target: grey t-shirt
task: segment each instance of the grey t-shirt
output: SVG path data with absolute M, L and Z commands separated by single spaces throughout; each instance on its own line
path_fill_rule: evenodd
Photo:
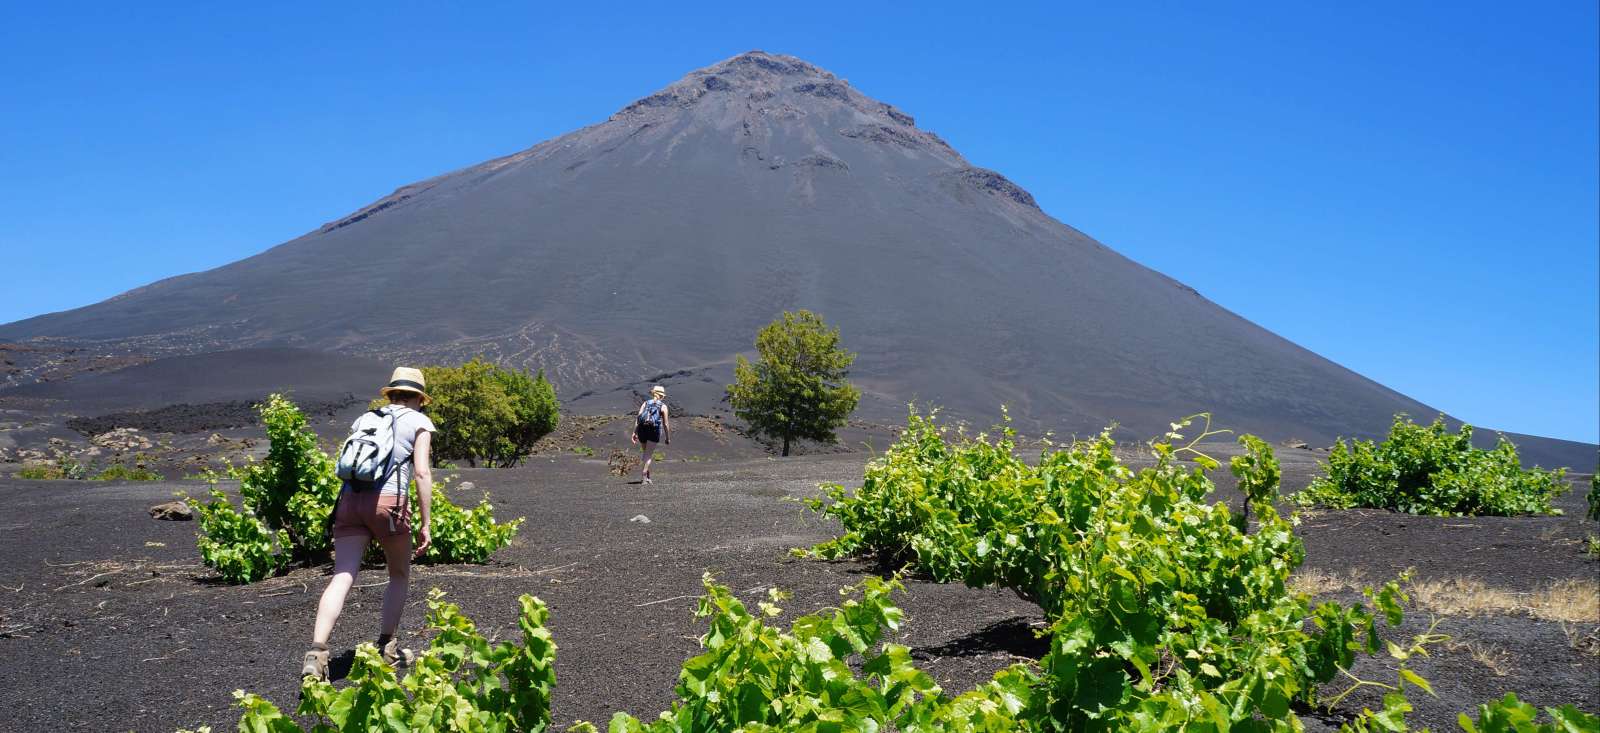
M 435 426 L 429 417 L 418 411 L 395 405 L 384 407 L 386 411 L 398 411 L 395 421 L 395 442 L 391 458 L 398 467 L 381 489 L 382 494 L 401 495 L 403 489 L 408 487 L 413 473 L 412 463 L 409 459 L 413 453 L 417 434 L 421 431 L 436 432 Z

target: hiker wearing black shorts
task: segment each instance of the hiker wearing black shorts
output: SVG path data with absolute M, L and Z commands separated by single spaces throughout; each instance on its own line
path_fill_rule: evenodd
M 665 400 L 666 390 L 660 384 L 651 388 L 651 399 L 643 403 L 636 414 L 636 425 L 630 441 L 641 446 L 642 484 L 652 484 L 651 472 L 653 457 L 652 448 L 654 444 L 661 443 L 670 444 L 670 416 Z

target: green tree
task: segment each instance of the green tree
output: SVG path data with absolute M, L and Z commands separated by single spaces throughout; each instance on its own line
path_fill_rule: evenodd
M 753 432 L 782 440 L 782 456 L 789 456 L 791 440 L 800 439 L 830 442 L 837 440 L 833 431 L 844 424 L 859 402 L 860 391 L 844 379 L 856 355 L 841 348 L 838 329 L 826 326 L 821 317 L 806 310 L 785 313 L 758 333 L 755 344 L 760 358 L 753 364 L 742 356 L 737 357 L 734 382 L 726 391 L 737 416 L 749 424 Z
M 535 376 L 519 370 L 501 368 L 479 357 L 456 367 L 423 367 L 432 403 L 426 410 L 439 428 L 435 436 L 434 457 L 446 460 L 467 460 L 471 466 L 507 467 L 516 465 L 538 439 L 553 430 L 559 418 L 559 409 L 553 388 L 540 370 Z

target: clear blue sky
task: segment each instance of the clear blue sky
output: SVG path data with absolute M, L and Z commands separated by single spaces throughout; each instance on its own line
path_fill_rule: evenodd
M 861 91 L 908 111 L 979 165 L 999 170 L 1034 193 L 1045 211 L 1275 332 L 1406 394 L 1481 426 L 1587 441 L 1600 439 L 1600 263 L 1600 90 L 1597 4 L 1589 3 L 1207 3 L 911 6 L 863 3 L 671 7 L 661 13 L 550 11 L 538 4 L 439 3 L 105 4 L 0 4 L 0 248 L 5 268 L 0 323 L 91 303 L 159 278 L 218 266 L 297 236 L 412 181 L 505 154 L 603 118 L 691 70 L 753 48 L 798 55 L 849 79 Z

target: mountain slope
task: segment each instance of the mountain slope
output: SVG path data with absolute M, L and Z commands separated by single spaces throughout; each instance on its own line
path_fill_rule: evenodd
M 903 112 L 865 96 L 834 75 L 792 57 L 752 52 L 697 71 L 595 124 L 509 156 L 403 187 L 360 211 L 253 257 L 206 272 L 170 278 L 92 306 L 0 326 L 0 339 L 54 338 L 111 343 L 153 338 L 197 352 L 221 348 L 293 346 L 413 361 L 447 360 L 482 353 L 513 365 L 545 368 L 565 396 L 676 369 L 706 367 L 722 375 L 733 354 L 750 348 L 755 331 L 785 308 L 810 307 L 841 328 L 846 345 L 861 353 L 854 373 L 880 413 L 913 399 L 935 401 L 960 414 L 986 418 L 1003 402 L 1027 424 L 1087 432 L 1113 421 L 1150 435 L 1173 417 L 1210 409 L 1228 426 L 1314 441 L 1382 431 L 1395 411 L 1431 418 L 1435 411 L 1282 339 L 1210 302 L 1179 282 L 1138 265 L 1041 211 L 1028 193 L 994 171 L 978 168 Z

